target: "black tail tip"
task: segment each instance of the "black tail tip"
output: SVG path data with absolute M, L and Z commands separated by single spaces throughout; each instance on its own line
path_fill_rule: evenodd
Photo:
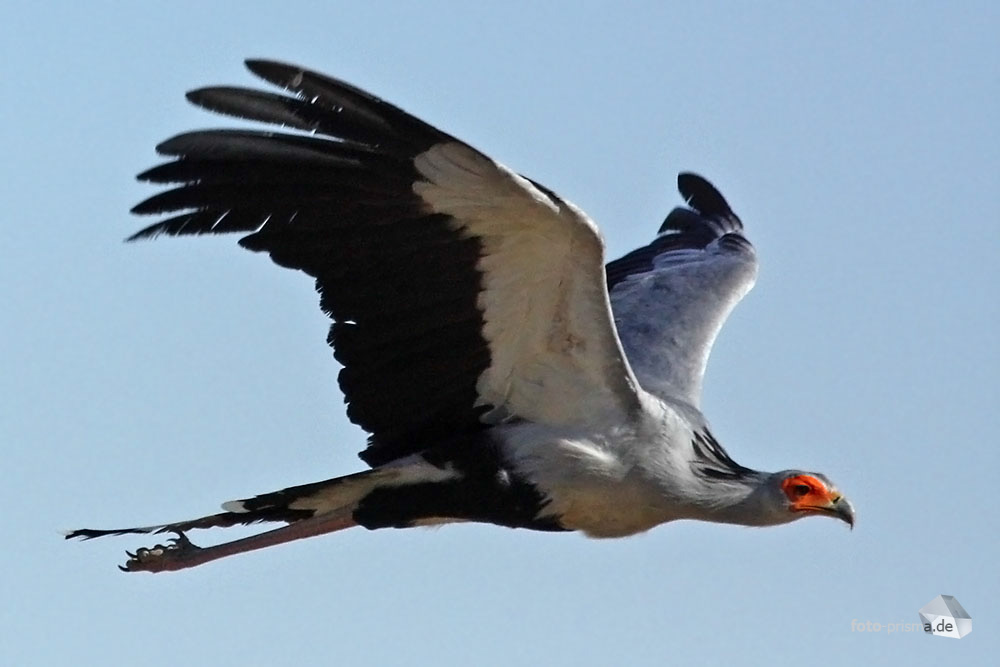
M 79 539 L 88 540 L 105 534 L 104 532 L 90 529 L 77 529 L 73 530 L 66 530 L 61 533 L 66 540 L 75 539 Z

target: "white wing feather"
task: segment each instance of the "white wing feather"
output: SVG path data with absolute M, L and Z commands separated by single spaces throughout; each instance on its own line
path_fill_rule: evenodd
M 416 193 L 426 202 L 430 211 L 451 215 L 457 228 L 480 239 L 484 253 L 478 265 L 485 284 L 478 301 L 485 323 L 483 334 L 490 346 L 492 362 L 476 384 L 481 402 L 498 408 L 488 419 L 497 420 L 513 415 L 535 422 L 563 425 L 581 424 L 622 417 L 638 405 L 637 384 L 627 362 L 612 321 L 603 265 L 603 244 L 595 224 L 573 205 L 543 192 L 531 182 L 460 142 L 437 144 L 414 159 L 422 179 L 413 186 Z

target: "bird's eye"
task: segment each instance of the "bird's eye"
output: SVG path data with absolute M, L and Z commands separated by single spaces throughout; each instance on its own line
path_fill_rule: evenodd
M 804 484 L 798 484 L 793 487 L 795 494 L 800 497 L 804 496 L 810 493 L 811 490 L 809 486 Z

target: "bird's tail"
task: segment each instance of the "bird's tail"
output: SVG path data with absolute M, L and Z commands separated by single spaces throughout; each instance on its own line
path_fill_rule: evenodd
M 288 488 L 246 499 L 224 503 L 223 512 L 187 521 L 149 526 L 106 530 L 80 529 L 66 533 L 67 538 L 89 539 L 109 535 L 156 533 L 176 533 L 167 543 L 127 552 L 129 559 L 119 568 L 125 571 L 163 572 L 184 569 L 229 556 L 362 525 L 368 528 L 413 525 L 412 521 L 401 521 L 398 509 L 385 503 L 386 494 L 400 487 L 412 487 L 418 491 L 426 489 L 426 485 L 456 479 L 456 471 L 436 467 L 419 457 L 411 457 L 372 470 L 314 483 Z M 250 536 L 206 547 L 197 547 L 184 534 L 193 529 L 255 524 L 260 522 L 284 522 L 288 525 Z M 362 519 L 366 502 L 375 508 L 374 515 Z M 387 519 L 379 514 L 389 508 L 394 519 Z M 412 513 L 409 507 L 403 507 L 403 514 Z
M 222 503 L 223 512 L 184 521 L 156 525 L 114 529 L 77 529 L 64 533 L 67 539 L 80 538 L 85 540 L 111 535 L 177 533 L 182 534 L 190 530 L 274 522 L 292 523 L 311 518 L 319 514 L 342 513 L 348 516 L 367 494 L 394 475 L 393 468 L 382 468 L 283 489 L 249 498 Z

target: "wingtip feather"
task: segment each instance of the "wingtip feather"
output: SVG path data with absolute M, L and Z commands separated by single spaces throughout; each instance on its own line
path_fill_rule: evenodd
M 295 82 L 296 77 L 300 77 L 307 72 L 305 68 L 287 63 L 267 59 L 251 58 L 245 60 L 244 63 L 248 70 L 257 76 L 273 84 L 287 88 L 294 88 L 302 82 Z
M 124 239 L 124 243 L 132 243 L 138 241 L 153 239 L 165 232 L 163 231 L 161 223 L 156 223 L 140 230 L 129 236 Z M 135 213 L 134 208 L 131 212 Z
M 682 172 L 678 174 L 677 181 L 678 188 L 688 205 L 700 213 L 707 215 L 727 215 L 733 213 L 722 194 L 706 178 L 691 172 Z

